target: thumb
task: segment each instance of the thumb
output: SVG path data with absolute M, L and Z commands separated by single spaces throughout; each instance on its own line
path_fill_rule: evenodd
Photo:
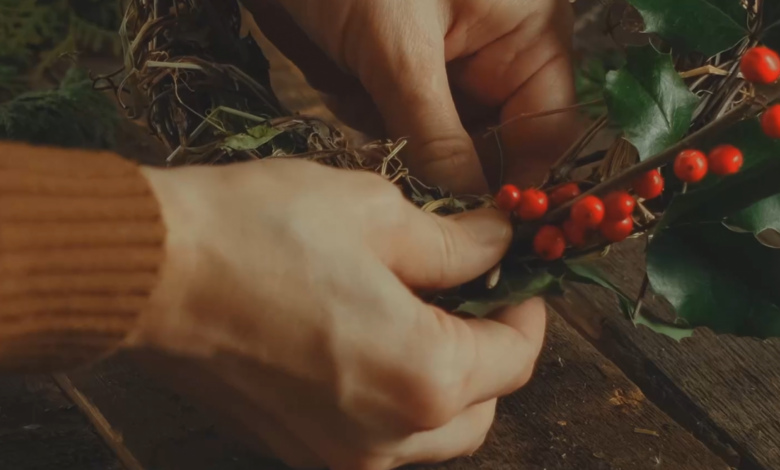
M 416 40 L 412 37 L 391 46 L 379 47 L 379 52 L 367 57 L 358 74 L 365 88 L 371 96 L 384 120 L 387 131 L 394 138 L 409 137 L 409 156 L 405 162 L 413 175 L 430 185 L 440 186 L 456 193 L 485 193 L 488 188 L 479 159 L 471 139 L 461 123 L 450 89 L 446 68 L 445 52 L 443 40 L 431 42 L 430 36 Z
M 416 289 L 433 290 L 446 289 L 458 286 L 477 278 L 499 263 L 511 242 L 512 230 L 510 223 L 504 215 L 494 210 L 479 210 L 447 217 L 426 213 L 410 205 L 406 224 L 395 231 L 387 231 L 376 244 L 381 260 L 408 286 Z

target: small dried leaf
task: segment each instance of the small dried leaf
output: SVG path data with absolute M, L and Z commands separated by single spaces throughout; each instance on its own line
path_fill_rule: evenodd
M 239 134 L 228 137 L 223 142 L 222 148 L 239 151 L 254 150 L 269 142 L 283 132 L 280 130 L 263 125 L 259 125 L 252 128 L 248 129 L 246 134 Z

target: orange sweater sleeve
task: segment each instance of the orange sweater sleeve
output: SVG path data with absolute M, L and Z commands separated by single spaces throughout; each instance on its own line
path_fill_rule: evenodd
M 0 372 L 40 372 L 66 369 L 86 364 L 107 355 L 117 348 L 134 325 L 139 314 L 145 308 L 155 284 L 164 253 L 165 232 L 158 203 L 147 182 L 136 165 L 111 153 L 48 148 L 0 142 Z

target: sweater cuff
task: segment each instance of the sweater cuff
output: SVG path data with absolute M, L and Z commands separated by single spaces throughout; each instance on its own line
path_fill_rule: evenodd
M 49 148 L 0 142 L 0 370 L 26 373 L 68 369 L 95 361 L 115 350 L 135 324 L 157 282 L 157 275 L 164 256 L 165 231 L 158 202 L 137 166 L 112 153 Z

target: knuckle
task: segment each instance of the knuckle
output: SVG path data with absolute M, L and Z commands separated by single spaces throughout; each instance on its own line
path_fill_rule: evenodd
M 406 395 L 408 399 L 406 413 L 413 428 L 418 431 L 437 429 L 449 423 L 458 413 L 461 407 L 459 402 L 460 392 L 462 388 L 462 378 L 444 362 L 434 360 L 425 365 L 418 366 L 417 370 L 407 375 Z
M 468 164 L 472 161 L 475 151 L 472 143 L 465 135 L 461 135 L 457 132 L 452 132 L 447 135 L 423 142 L 418 143 L 413 149 L 417 166 L 439 170 L 443 166 L 448 166 L 454 169 L 461 168 Z
M 447 273 L 454 271 L 460 264 L 460 258 L 463 254 L 459 248 L 458 238 L 454 226 L 446 226 L 447 220 L 436 217 L 432 220 L 435 220 L 441 233 L 441 237 L 439 270 L 437 273 L 438 278 L 435 280 L 439 283 L 447 277 Z

